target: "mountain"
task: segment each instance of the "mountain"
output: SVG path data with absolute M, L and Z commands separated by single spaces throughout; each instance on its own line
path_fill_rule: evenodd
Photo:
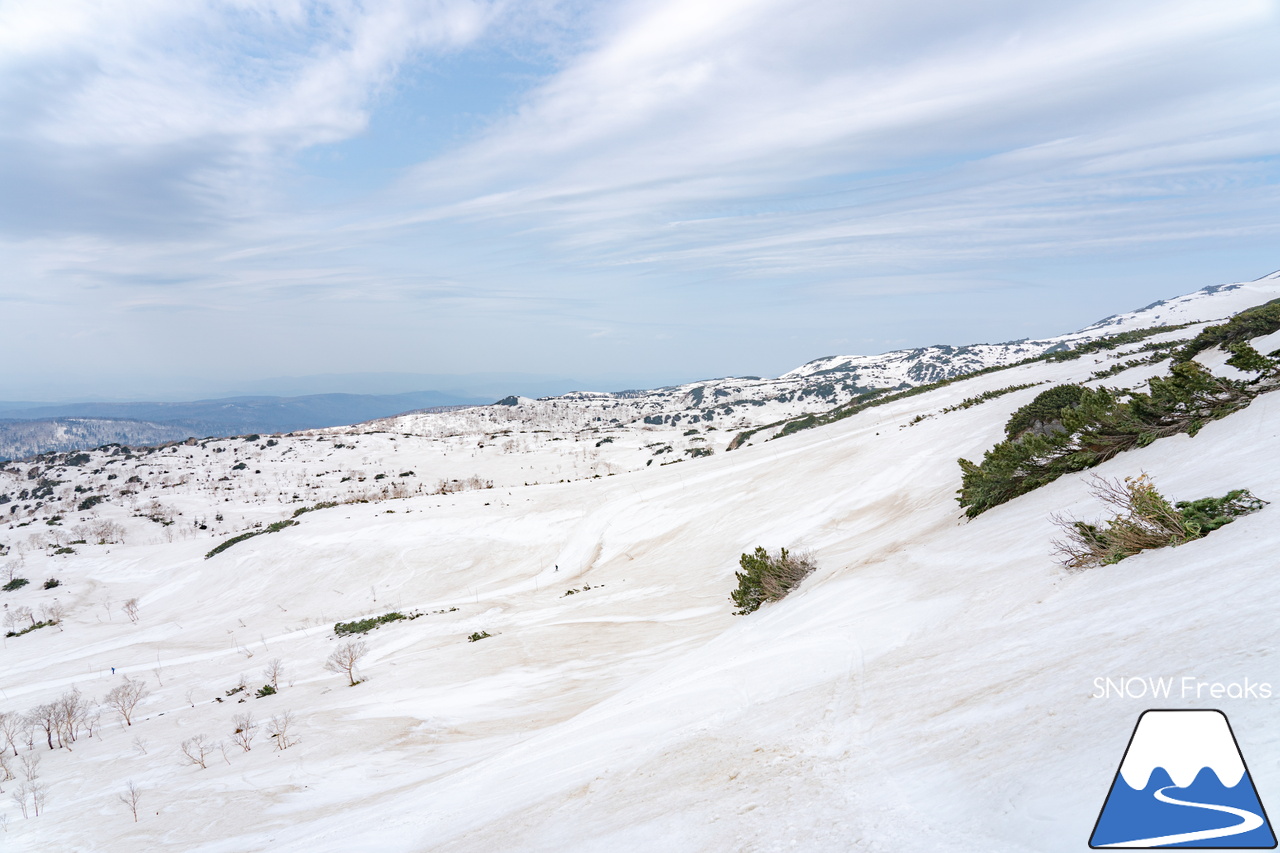
M 275 433 L 353 423 L 414 410 L 475 404 L 489 400 L 468 399 L 431 391 L 389 395 L 322 394 L 297 397 L 243 397 L 187 402 L 148 402 L 49 404 L 0 404 L 0 459 L 25 457 L 48 451 L 67 451 L 87 449 L 107 443 L 150 444 L 196 436 L 229 436 L 258 432 Z
M 1176 369 L 1233 404 L 1205 392 L 1193 400 L 1200 418 L 1034 486 L 969 519 L 956 499 L 963 468 L 1004 441 L 1011 416 L 1060 384 L 1142 391 L 1157 376 L 1169 388 L 1178 344 L 1237 312 L 1280 298 L 1279 279 L 1189 297 L 1175 331 L 1156 307 L 1108 340 L 1091 331 L 1075 349 L 872 398 L 880 404 L 820 410 L 808 428 L 769 427 L 728 451 L 735 435 L 819 403 L 768 399 L 767 380 L 733 379 L 625 394 L 578 394 L 304 431 L 55 453 L 0 466 L 0 598 L 9 631 L 0 654 L 0 752 L 13 772 L 0 803 L 5 850 L 384 851 L 399 853 L 486 851 L 852 850 L 1064 853 L 1085 849 L 1145 699 L 1094 698 L 1096 679 L 1163 676 L 1195 687 L 1166 703 L 1227 713 L 1263 802 L 1280 790 L 1274 704 L 1230 686 L 1277 682 L 1274 608 L 1280 489 L 1280 375 L 1269 361 L 1253 373 L 1238 368 L 1245 341 L 1263 355 L 1280 349 L 1274 309 L 1231 341 L 1235 355 L 1211 344 Z M 1104 529 L 1116 511 L 1090 493 L 1091 476 L 1154 485 L 1172 503 L 1244 490 L 1272 503 L 1194 539 L 1085 570 L 1064 570 L 1051 544 L 1075 518 Z M 787 596 L 740 617 L 730 599 L 743 556 L 758 546 L 810 551 L 818 568 Z M 717 388 L 737 387 L 765 401 L 702 417 Z M 140 684 L 127 722 L 118 706 Z M 1221 785 L 1212 771 L 1190 786 Z

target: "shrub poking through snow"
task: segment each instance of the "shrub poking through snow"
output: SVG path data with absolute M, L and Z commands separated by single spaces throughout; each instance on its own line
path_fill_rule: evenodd
M 1071 571 L 1112 564 L 1146 550 L 1177 545 L 1203 537 L 1237 518 L 1259 511 L 1266 503 L 1245 489 L 1233 490 L 1223 497 L 1171 503 L 1158 492 L 1148 475 L 1118 480 L 1094 477 L 1090 485 L 1093 495 L 1117 512 L 1107 522 L 1089 523 L 1061 515 L 1053 516 L 1053 522 L 1062 529 L 1064 536 L 1052 544 L 1061 565 Z
M 1010 439 L 1017 438 L 1028 432 L 1044 435 L 1062 430 L 1061 421 L 1062 409 L 1078 407 L 1086 389 L 1082 386 L 1068 384 L 1053 387 L 1039 394 L 1029 403 L 1019 408 L 1012 414 L 1005 427 L 1006 437 Z
M 1268 335 L 1280 330 L 1280 298 L 1239 312 L 1223 324 L 1208 326 L 1174 356 L 1176 361 L 1186 361 L 1216 345 L 1234 351 L 1232 345 L 1249 341 L 1257 337 Z
M 817 567 L 813 557 L 808 552 L 794 553 L 783 547 L 773 554 L 758 546 L 753 553 L 740 555 L 741 572 L 737 572 L 738 588 L 731 593 L 731 599 L 738 608 L 734 615 L 743 615 L 756 611 L 764 602 L 780 600 L 799 585 Z
M 480 632 L 475 632 L 468 636 L 468 642 L 477 642 L 483 639 L 493 636 L 485 630 Z
M 1173 364 L 1170 376 L 1150 378 L 1146 394 L 1105 388 L 1078 388 L 1078 402 L 1059 409 L 1055 418 L 1045 422 L 1046 412 L 1039 412 L 1022 432 L 1010 428 L 1011 437 L 987 451 L 980 465 L 961 458 L 962 483 L 957 499 L 970 518 L 1057 479 L 1062 475 L 1094 467 L 1124 451 L 1148 445 L 1157 439 L 1179 434 L 1196 435 L 1205 424 L 1247 407 L 1257 395 L 1280 387 L 1273 376 L 1263 384 L 1245 383 L 1215 376 L 1195 361 Z M 1054 388 L 1037 397 L 1037 401 L 1059 390 Z
M 337 636 L 344 636 L 352 634 L 362 634 L 379 627 L 383 624 L 403 620 L 414 620 L 423 614 L 419 613 L 405 614 L 398 612 L 391 612 L 384 615 L 346 622 L 335 623 L 334 631 Z
M 275 522 L 262 529 L 240 534 L 225 541 L 208 552 L 205 556 L 206 560 L 239 543 L 259 535 L 277 532 L 298 523 L 291 519 Z

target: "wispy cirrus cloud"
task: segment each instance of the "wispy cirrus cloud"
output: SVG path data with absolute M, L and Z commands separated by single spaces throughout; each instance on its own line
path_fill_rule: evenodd
M 0 259 L 12 273 L 0 291 L 16 322 L 0 353 L 57 352 L 39 318 L 56 309 L 70 339 L 141 359 L 147 352 L 99 325 L 166 341 L 174 371 L 192 369 L 232 328 L 244 344 L 219 364 L 247 376 L 266 358 L 331 372 L 399 367 L 430 372 L 511 367 L 567 373 L 584 360 L 608 370 L 632 365 L 640 352 L 654 370 L 681 374 L 780 371 L 832 350 L 1049 333 L 1186 288 L 1272 270 L 1280 195 L 1280 74 L 1271 58 L 1280 23 L 1273 0 L 1152 0 L 819 2 L 815 0 L 536 0 L 333 0 L 99 3 L 11 1 L 0 7 Z M 75 370 L 77 342 L 45 370 Z M 183 315 L 184 334 L 140 315 Z

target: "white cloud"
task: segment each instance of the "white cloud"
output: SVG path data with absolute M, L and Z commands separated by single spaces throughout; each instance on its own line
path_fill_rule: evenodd
M 819 244 L 835 239 L 966 230 L 956 208 L 981 203 L 967 223 L 1028 213 L 1022 175 L 1037 172 L 1044 203 L 1089 208 L 1098 193 L 1133 191 L 1136 173 L 1153 180 L 1162 174 L 1215 169 L 1228 159 L 1273 153 L 1279 124 L 1272 109 L 1280 78 L 1259 52 L 1276 33 L 1273 3 L 1264 2 L 1085 2 L 1066 4 L 900 2 L 838 4 L 776 0 L 632 3 L 598 44 L 537 90 L 520 111 L 477 143 L 422 167 L 405 189 L 404 205 L 428 204 L 406 218 L 525 219 L 553 233 L 567 253 L 598 249 L 600 262 L 684 261 L 694 256 L 783 270 L 839 261 Z M 783 258 L 755 254 L 745 247 L 789 246 Z M 735 230 L 735 238 L 715 233 L 721 225 Z M 1003 203 L 996 189 L 1014 191 Z

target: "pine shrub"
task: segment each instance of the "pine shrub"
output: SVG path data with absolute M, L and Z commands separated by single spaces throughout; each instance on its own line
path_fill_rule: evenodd
M 1090 567 L 1113 564 L 1146 550 L 1164 547 L 1174 547 L 1203 537 L 1237 518 L 1260 510 L 1267 503 L 1244 489 L 1233 490 L 1221 498 L 1205 498 L 1173 504 L 1157 491 L 1149 477 L 1145 474 L 1120 481 L 1095 477 L 1091 483 L 1091 491 L 1099 500 L 1116 510 L 1116 514 L 1106 522 L 1090 523 L 1059 515 L 1052 517 L 1064 534 L 1063 538 L 1054 541 L 1053 546 L 1060 563 L 1069 570 L 1081 570 Z
M 794 554 L 784 547 L 771 555 L 764 547 L 757 546 L 753 553 L 740 555 L 741 572 L 735 572 L 739 587 L 730 593 L 731 600 L 739 608 L 734 615 L 743 615 L 756 611 L 764 602 L 780 600 L 799 585 L 817 566 L 811 554 L 803 553 Z
M 1054 430 L 1027 430 L 988 449 L 980 465 L 961 458 L 962 482 L 957 499 L 970 518 L 1070 473 L 1094 467 L 1125 451 L 1147 445 L 1158 439 L 1178 434 L 1196 435 L 1205 424 L 1247 407 L 1255 396 L 1278 386 L 1252 384 L 1217 377 L 1193 360 L 1174 364 L 1168 377 L 1151 377 L 1146 394 L 1103 388 L 1080 388 L 1078 403 L 1059 410 Z

